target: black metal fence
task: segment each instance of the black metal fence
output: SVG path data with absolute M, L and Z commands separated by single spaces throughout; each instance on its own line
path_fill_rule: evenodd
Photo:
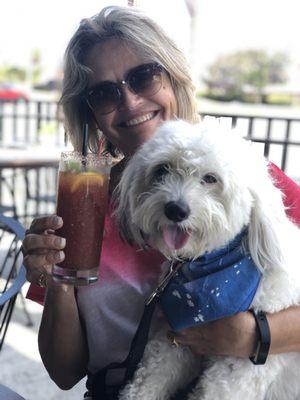
M 38 151 L 36 145 L 40 145 L 43 148 L 47 149 L 51 147 L 55 148 L 65 146 L 66 140 L 60 108 L 57 102 L 53 101 L 12 101 L 6 102 L 0 101 L 0 147 L 8 150 L 28 148 L 35 152 Z M 53 213 L 55 209 L 55 201 L 57 170 L 57 164 L 53 163 L 45 162 L 45 165 L 38 165 L 33 161 L 33 165 L 25 165 L 18 167 L 18 162 L 12 162 L 10 167 L 0 160 L 0 166 L 3 165 L 0 169 L 0 212 L 16 217 L 28 227 L 32 218 L 38 215 Z
M 269 115 L 246 115 L 231 113 L 212 113 L 208 111 L 200 113 L 203 118 L 220 118 L 222 124 L 237 128 L 243 136 L 261 145 L 261 151 L 264 151 L 265 156 L 282 168 L 287 174 L 300 183 L 300 117 Z M 23 147 L 38 144 L 42 146 L 60 146 L 66 143 L 61 111 L 57 103 L 53 101 L 34 101 L 0 102 L 0 147 Z M 27 221 L 33 216 L 53 212 L 55 205 L 55 191 L 56 167 L 49 168 L 45 166 L 37 171 L 31 171 L 24 169 L 13 172 L 20 174 L 18 179 L 8 170 L 0 171 L 0 211 L 10 210 L 12 214 L 20 215 Z M 1 189 L 5 191 L 8 176 L 12 177 L 9 184 L 23 209 L 18 211 L 18 204 L 3 204 Z M 20 188 L 21 182 L 26 182 L 21 195 Z M 43 172 L 47 173 L 47 180 L 44 176 Z M 9 198 L 9 189 L 5 198 Z
M 59 146 L 67 142 L 63 126 L 63 119 L 61 110 L 57 102 L 53 101 L 18 101 L 6 102 L 0 101 L 0 146 L 40 144 Z M 269 158 L 280 166 L 283 170 L 295 176 L 295 168 L 293 165 L 293 159 L 300 159 L 300 118 L 287 116 L 267 115 L 250 115 L 234 113 L 213 113 L 204 111 L 200 114 L 205 117 L 215 117 L 220 118 L 233 127 L 239 127 L 243 135 L 249 139 L 255 142 L 264 144 L 264 155 Z
M 25 227 L 29 226 L 33 218 L 37 216 L 52 214 L 55 210 L 57 181 L 57 170 L 58 164 L 51 165 L 27 167 L 10 167 L 0 168 L 0 214 L 4 214 L 18 219 Z
M 20 145 L 40 144 L 45 143 L 58 146 L 63 144 L 66 140 L 65 134 L 63 126 L 61 109 L 57 102 L 53 101 L 0 101 L 0 146 L 15 145 Z
M 282 170 L 293 176 L 294 178 L 299 180 L 300 176 L 300 169 L 297 165 L 300 157 L 300 118 L 284 116 L 273 116 L 251 115 L 233 114 L 205 113 L 201 113 L 202 117 L 214 117 L 222 119 L 224 123 L 228 122 L 231 127 L 235 128 L 239 128 L 244 137 L 254 142 L 261 143 L 264 145 L 264 154 L 267 158 L 276 163 L 280 166 Z

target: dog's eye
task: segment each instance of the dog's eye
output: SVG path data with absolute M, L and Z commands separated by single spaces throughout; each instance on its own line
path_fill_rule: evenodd
M 168 173 L 169 169 L 169 165 L 167 164 L 162 164 L 158 166 L 157 167 L 153 173 L 153 180 L 157 182 L 160 182 L 167 173 Z
M 215 175 L 210 173 L 208 173 L 203 176 L 201 180 L 201 184 L 213 184 L 217 182 L 217 179 Z

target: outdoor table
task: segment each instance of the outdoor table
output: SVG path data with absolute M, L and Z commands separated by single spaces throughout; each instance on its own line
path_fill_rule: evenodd
M 29 168 L 52 167 L 58 167 L 59 159 L 61 150 L 57 149 L 45 149 L 45 147 L 34 147 L 29 149 L 23 148 L 12 148 L 0 147 L 0 169 L 9 168 L 15 169 L 16 168 Z
M 25 148 L 0 147 L 0 209 L 3 213 L 8 212 L 14 216 L 25 221 L 29 216 L 33 217 L 40 214 L 40 206 L 42 202 L 47 203 L 55 203 L 56 179 L 60 153 L 65 149 L 40 147 L 36 146 L 37 147 Z M 34 211 L 28 212 L 28 208 L 30 201 L 34 202 Z M 18 203 L 22 207 L 22 212 L 19 211 Z M 6 199 L 4 199 L 4 192 L 6 191 Z M 50 170 L 53 175 L 50 177 Z

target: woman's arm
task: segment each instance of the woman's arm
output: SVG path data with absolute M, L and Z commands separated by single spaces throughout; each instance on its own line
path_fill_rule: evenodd
M 62 250 L 66 242 L 54 234 L 56 229 L 60 228 L 63 223 L 62 219 L 54 216 L 35 219 L 27 233 L 23 242 L 24 262 L 27 272 L 27 279 L 33 283 L 37 283 L 42 273 L 47 277 L 47 288 L 44 303 L 44 309 L 39 332 L 39 349 L 43 362 L 51 377 L 61 389 L 69 389 L 77 383 L 87 372 L 88 356 L 88 350 L 85 333 L 80 320 L 77 305 L 74 288 L 68 285 L 56 283 L 52 280 L 51 273 L 52 265 L 63 260 L 64 254 Z
M 193 353 L 197 355 L 215 355 L 241 357 L 246 358 L 253 354 L 256 347 L 257 340 L 256 323 L 252 313 L 248 312 L 242 312 L 232 316 L 223 318 L 216 321 L 199 326 L 196 326 L 182 330 L 179 332 L 172 332 L 170 336 L 174 335 L 177 343 L 181 345 L 190 347 Z
M 50 376 L 60 388 L 66 390 L 71 388 L 81 379 L 87 374 L 88 353 L 88 349 L 84 332 L 80 320 L 73 286 L 56 284 L 47 289 L 42 319 L 39 331 L 39 348 L 42 360 Z
M 230 317 L 224 318 L 211 323 L 182 330 L 177 333 L 172 332 L 170 336 L 174 337 L 179 344 L 185 346 L 189 346 L 194 353 L 200 355 L 213 355 L 232 356 L 246 358 L 254 354 L 258 338 L 255 320 L 251 312 L 242 312 Z M 269 354 L 275 354 L 289 352 L 300 352 L 300 307 L 291 307 L 274 314 L 267 314 L 267 318 L 269 323 L 271 334 L 271 344 Z
M 286 309 L 274 314 L 268 314 L 267 316 L 270 328 L 271 334 L 271 340 L 270 353 L 275 354 L 289 352 L 300 352 L 300 307 L 290 307 Z

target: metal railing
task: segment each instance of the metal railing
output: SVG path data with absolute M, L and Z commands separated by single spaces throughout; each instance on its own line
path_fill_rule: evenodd
M 300 152 L 300 117 L 250 115 L 234 113 L 214 113 L 209 112 L 201 112 L 202 117 L 207 118 L 211 117 L 218 118 L 226 125 L 237 128 L 243 136 L 263 146 L 264 155 L 276 164 L 296 181 L 300 182 L 300 170 L 299 166 Z M 0 146 L 19 146 L 35 144 L 60 146 L 66 144 L 66 139 L 60 110 L 57 102 L 45 101 L 0 102 Z M 9 184 L 13 184 L 19 180 L 19 184 L 15 186 L 16 193 L 25 182 L 24 198 L 18 194 L 18 201 L 24 205 L 21 214 L 25 220 L 35 215 L 53 212 L 55 205 L 55 181 L 56 173 L 55 168 L 49 169 L 45 168 L 50 184 L 45 177 L 41 180 L 42 172 L 21 170 L 22 177 L 17 179 L 13 174 Z M 1 202 L 0 206 L 9 207 L 12 204 L 5 204 Z M 7 178 L 4 173 L 1 178 Z M 11 214 L 15 213 L 13 208 Z M 31 204 L 28 209 L 27 204 Z
M 300 176 L 300 168 L 296 166 L 296 162 L 300 157 L 300 117 L 272 116 L 233 114 L 203 112 L 201 115 L 203 118 L 210 117 L 219 118 L 225 123 L 227 122 L 230 127 L 239 129 L 243 136 L 252 141 L 258 143 L 264 144 L 264 156 L 279 165 L 283 171 L 288 172 L 295 178 L 299 180 Z
M 34 217 L 51 214 L 55 211 L 57 180 L 57 166 L 38 166 L 30 168 L 8 168 L 0 169 L 1 176 L 0 187 L 0 214 L 2 214 L 16 218 L 25 226 L 28 227 Z
M 0 145 L 4 146 L 9 145 L 51 144 L 57 146 L 65 144 L 67 139 L 64 130 L 62 113 L 57 102 L 53 101 L 14 101 L 6 102 L 0 101 Z M 216 117 L 229 122 L 232 127 L 239 127 L 243 132 L 243 136 L 255 142 L 264 144 L 264 152 L 265 156 L 276 162 L 285 172 L 288 169 L 290 150 L 300 158 L 300 118 L 284 116 L 252 115 L 233 113 L 214 113 L 209 112 L 201 112 L 202 116 Z M 274 157 L 273 148 L 276 148 L 276 160 L 271 159 Z
M 0 145 L 4 146 L 9 145 L 20 145 L 41 144 L 44 142 L 56 146 L 63 145 L 66 141 L 61 110 L 57 102 L 53 101 L 26 101 L 22 100 L 16 101 L 0 101 Z
M 29 148 L 36 149 L 38 144 L 43 148 L 56 147 L 61 147 L 66 144 L 66 140 L 60 108 L 57 102 L 53 101 L 10 101 L 8 102 L 0 101 L 0 146 L 4 148 Z M 0 211 L 8 215 L 14 216 L 21 220 L 23 224 L 27 226 L 33 217 L 39 215 L 53 213 L 55 209 L 55 201 L 57 170 L 57 166 L 52 166 L 46 165 L 31 167 L 29 166 L 17 168 L 16 166 L 9 168 L 1 168 L 0 173 Z

